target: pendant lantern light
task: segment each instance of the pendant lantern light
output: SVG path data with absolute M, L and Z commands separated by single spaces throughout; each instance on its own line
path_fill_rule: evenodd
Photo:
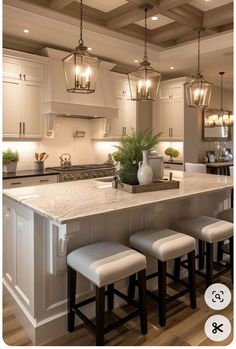
M 210 101 L 212 90 L 212 84 L 208 82 L 204 79 L 200 69 L 200 36 L 202 29 L 202 28 L 198 30 L 198 65 L 196 73 L 196 75 L 192 81 L 188 83 L 185 84 L 185 88 L 186 102 L 187 106 L 196 108 L 201 107 L 208 107 Z
M 131 98 L 132 100 L 141 101 L 150 101 L 155 100 L 156 96 L 157 96 L 161 75 L 158 71 L 154 70 L 151 66 L 151 64 L 148 60 L 147 51 L 147 12 L 150 7 L 146 4 L 144 8 L 145 14 L 145 34 L 144 51 L 144 55 L 143 62 L 141 62 L 139 68 L 134 71 L 128 74 L 128 78 Z M 136 81 L 136 86 L 134 90 L 132 83 L 133 79 Z
M 80 0 L 80 34 L 79 45 L 76 47 L 74 52 L 73 52 L 62 60 L 63 64 L 65 77 L 67 86 L 67 92 L 86 94 L 94 93 L 95 91 L 97 75 L 100 62 L 100 59 L 89 52 L 88 53 L 88 48 L 84 45 L 83 36 L 83 7 L 82 0 Z

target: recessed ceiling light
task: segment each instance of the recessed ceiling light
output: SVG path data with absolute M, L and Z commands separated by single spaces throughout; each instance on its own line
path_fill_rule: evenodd
M 174 67 L 172 66 L 169 68 L 172 70 L 174 70 Z
M 205 2 L 210 2 L 212 0 L 205 0 Z
M 154 21 L 157 21 L 158 20 L 158 16 L 153 16 L 150 18 Z
M 90 47 L 88 47 L 88 51 L 91 51 L 93 49 Z
M 137 63 L 138 63 L 138 59 L 135 59 L 134 62 Z
M 27 34 L 30 32 L 28 29 L 24 29 L 23 32 Z

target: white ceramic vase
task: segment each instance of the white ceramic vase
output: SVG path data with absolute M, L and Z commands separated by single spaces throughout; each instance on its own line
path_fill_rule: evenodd
M 139 184 L 150 184 L 152 183 L 153 175 L 152 169 L 148 164 L 148 155 L 146 150 L 144 150 L 143 152 L 142 150 L 143 159 L 144 160 L 139 162 L 139 166 L 138 175 L 137 173 Z

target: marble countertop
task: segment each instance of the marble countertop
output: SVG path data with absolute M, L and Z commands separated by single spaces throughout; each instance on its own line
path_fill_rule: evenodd
M 233 187 L 233 178 L 229 176 L 215 175 L 196 173 L 188 173 L 180 171 L 171 171 L 173 174 L 173 178 L 180 181 L 180 188 L 136 194 L 131 194 L 111 187 L 111 182 L 100 182 L 94 179 L 77 181 L 65 182 L 47 185 L 9 189 L 3 190 L 4 195 L 22 204 L 31 208 L 40 214 L 63 224 L 80 218 L 87 217 L 140 206 L 144 206 L 169 200 L 176 200 L 198 194 L 229 189 Z M 170 170 L 165 170 L 165 175 L 168 176 Z
M 57 175 L 60 173 L 56 171 L 50 171 L 52 172 L 46 171 L 44 171 L 28 170 L 17 171 L 13 173 L 7 173 L 3 172 L 3 179 L 13 179 L 20 178 L 31 177 L 38 176 L 53 175 Z

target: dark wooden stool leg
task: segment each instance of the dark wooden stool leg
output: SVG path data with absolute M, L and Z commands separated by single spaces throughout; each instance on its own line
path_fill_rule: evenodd
M 109 311 L 113 310 L 114 306 L 114 284 L 110 284 L 112 285 L 108 285 L 108 295 L 107 299 L 108 301 L 107 306 L 108 304 L 108 309 Z
M 204 256 L 205 249 L 205 245 L 204 241 L 200 240 L 198 240 L 199 246 L 199 270 L 205 269 L 204 268 L 205 260 L 205 254 Z
M 179 257 L 175 259 L 174 264 L 174 279 L 177 283 L 180 279 L 180 269 L 181 257 Z
M 70 267 L 68 265 L 68 331 L 71 332 L 74 330 L 75 314 L 75 313 L 72 308 L 75 304 L 76 292 L 76 271 Z
M 230 261 L 231 275 L 232 285 L 233 283 L 233 279 L 234 267 L 233 269 L 234 262 L 234 258 L 233 253 L 234 255 L 233 246 L 233 238 L 232 236 L 229 240 L 230 257 Z
M 135 286 L 136 278 L 136 274 L 134 274 L 130 276 L 129 279 L 128 294 L 128 298 L 131 300 L 133 300 L 135 296 Z
M 213 278 L 213 244 L 208 242 L 206 244 L 206 271 L 207 287 L 212 284 Z
M 195 263 L 195 251 L 193 250 L 192 252 L 188 253 L 188 268 L 189 284 L 189 288 L 190 302 L 191 308 L 195 309 L 196 307 L 196 282 Z
M 146 292 L 146 270 L 141 270 L 143 271 L 138 272 L 138 292 L 139 296 L 140 314 L 140 324 L 141 330 L 143 334 L 147 334 L 148 331 L 147 326 L 147 311 Z
M 96 286 L 96 345 L 99 346 L 103 346 L 104 344 L 104 337 L 105 319 L 105 287 L 102 287 L 100 288 Z
M 166 322 L 166 262 L 162 262 L 158 260 L 158 279 L 159 299 L 159 323 L 161 327 L 165 326 Z
M 217 263 L 219 263 L 223 261 L 223 253 L 222 246 L 223 242 L 221 241 L 220 240 L 217 244 Z

